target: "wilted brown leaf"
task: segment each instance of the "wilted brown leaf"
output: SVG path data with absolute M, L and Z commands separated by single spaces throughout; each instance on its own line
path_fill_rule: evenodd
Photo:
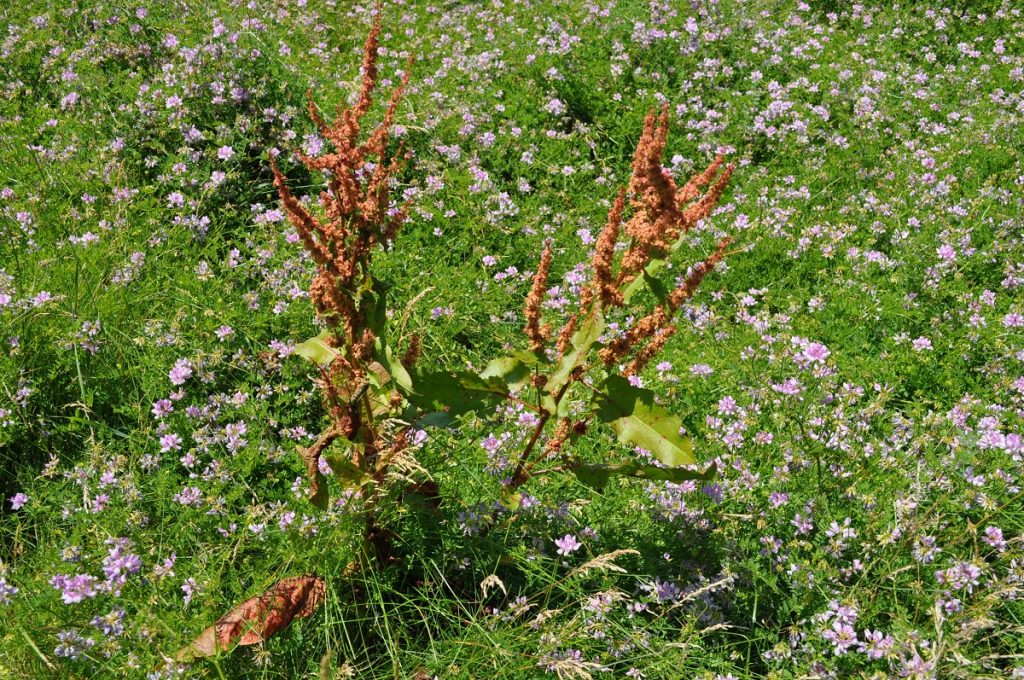
M 312 614 L 324 598 L 326 588 L 323 579 L 315 574 L 282 579 L 261 595 L 249 599 L 237 606 L 204 631 L 192 643 L 178 651 L 176 658 L 181 661 L 210 656 L 229 649 L 234 645 L 242 646 L 255 644 L 270 637 L 289 625 L 294 618 L 302 618 Z

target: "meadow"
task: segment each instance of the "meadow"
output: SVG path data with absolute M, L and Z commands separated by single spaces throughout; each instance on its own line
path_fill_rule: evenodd
M 0 678 L 649 678 L 1024 678 L 1024 7 L 1012 0 L 856 3 L 839 0 L 398 0 L 378 6 L 361 0 L 22 0 L 0 11 Z M 668 244 L 630 220 L 661 216 L 636 189 L 685 188 L 711 164 L 704 201 Z M 344 284 L 330 230 L 302 221 L 302 213 L 373 215 L 372 256 L 356 255 L 363 280 Z M 250 638 L 218 628 L 244 601 L 306 576 L 287 621 Z M 365 113 L 369 152 L 329 162 L 343 127 L 317 124 L 345 107 Z M 624 304 L 607 282 L 639 250 L 644 254 Z M 378 23 L 373 100 L 368 102 L 366 42 Z M 317 198 L 325 190 L 368 198 L 357 210 Z M 352 300 L 325 295 L 325 280 Z

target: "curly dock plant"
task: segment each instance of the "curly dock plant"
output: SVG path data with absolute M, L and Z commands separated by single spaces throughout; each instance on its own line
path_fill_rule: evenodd
M 681 237 L 714 210 L 730 178 L 732 165 L 720 171 L 724 160 L 720 157 L 680 188 L 661 163 L 668 132 L 668 106 L 647 115 L 633 161 L 633 172 L 627 188 L 619 192 L 597 243 L 591 264 L 592 278 L 582 292 L 578 309 L 572 313 L 556 335 L 540 318 L 552 253 L 550 245 L 544 250 L 524 309 L 530 350 L 492 362 L 481 376 L 499 378 L 511 387 L 528 383 L 534 390 L 532 406 L 539 418 L 536 427 L 519 457 L 510 482 L 515 487 L 525 482 L 538 465 L 559 455 L 562 464 L 552 470 L 571 470 L 585 483 L 600 488 L 612 474 L 678 481 L 713 475 L 713 470 L 698 474 L 684 467 L 695 464 L 690 440 L 680 435 L 681 421 L 656 404 L 654 392 L 635 386 L 628 378 L 638 373 L 659 353 L 675 331 L 675 313 L 722 258 L 729 240 L 723 240 L 709 257 L 692 268 L 681 284 L 670 290 L 656 275 L 670 254 L 681 245 Z M 661 465 L 646 464 L 638 460 L 618 465 L 587 465 L 561 454 L 565 443 L 586 432 L 594 421 L 609 424 L 620 442 L 648 450 Z M 611 309 L 626 308 L 639 319 L 620 335 L 606 335 L 604 317 Z M 642 316 L 632 297 L 644 285 L 657 301 L 653 309 Z M 573 390 L 581 391 L 589 409 L 582 415 L 570 415 L 567 407 Z M 556 423 L 540 454 L 536 450 L 551 421 Z M 628 242 L 622 256 L 616 257 L 620 240 Z M 627 200 L 631 215 L 626 220 Z M 547 351 L 554 338 L 554 351 Z
M 337 440 L 346 444 L 348 457 L 329 455 L 326 459 L 337 476 L 357 486 L 382 485 L 390 465 L 407 449 L 406 429 L 395 424 L 403 400 L 389 393 L 391 380 L 407 393 L 411 388 L 410 377 L 387 341 L 385 287 L 370 271 L 374 250 L 391 242 L 406 217 L 405 208 L 394 204 L 389 185 L 406 158 L 401 151 L 388 158 L 386 149 L 395 112 L 408 79 L 408 70 L 393 93 L 381 122 L 360 142 L 363 121 L 372 106 L 377 77 L 376 57 L 381 26 L 379 10 L 364 48 L 362 85 L 355 106 L 339 109 L 332 125 L 325 122 L 308 92 L 308 111 L 323 137 L 333 145 L 334 152 L 317 157 L 295 154 L 309 169 L 327 173 L 327 189 L 320 194 L 323 217 L 314 216 L 289 190 L 285 178 L 271 158 L 271 170 L 285 211 L 318 269 L 309 290 L 318 317 L 327 327 L 321 335 L 297 347 L 297 352 L 321 365 L 320 383 L 332 422 L 312 446 L 299 450 L 309 472 L 312 501 L 323 508 L 329 500 L 320 466 L 321 458 Z M 381 547 L 385 544 L 375 523 L 372 500 L 367 503 L 367 535 Z M 416 353 L 415 342 L 406 355 L 411 364 Z
M 322 459 L 345 487 L 359 489 L 366 518 L 366 545 L 375 547 L 378 560 L 387 556 L 390 540 L 386 528 L 378 526 L 377 507 L 389 491 L 438 495 L 432 482 L 411 483 L 411 424 L 456 426 L 460 415 L 492 408 L 497 400 L 510 399 L 535 414 L 537 423 L 504 482 L 514 503 L 514 490 L 538 474 L 573 472 L 583 483 L 600 488 L 613 474 L 676 481 L 711 476 L 714 468 L 698 473 L 691 442 L 680 434 L 681 420 L 656 403 L 654 394 L 629 380 L 660 352 L 675 330 L 675 314 L 724 255 L 726 240 L 672 289 L 657 278 L 668 257 L 681 246 L 683 236 L 716 207 L 733 171 L 720 157 L 681 187 L 661 164 L 668 131 L 668 107 L 648 113 L 635 155 L 629 185 L 619 192 L 596 246 L 591 265 L 592 277 L 581 293 L 579 305 L 556 333 L 541 313 L 553 252 L 549 243 L 543 251 L 525 307 L 524 349 L 491 361 L 482 372 L 427 370 L 417 367 L 418 343 L 415 336 L 401 353 L 386 335 L 387 287 L 371 272 L 374 249 L 390 246 L 406 217 L 405 207 L 392 196 L 392 181 L 406 159 L 400 146 L 392 156 L 386 153 L 394 118 L 409 72 L 392 94 L 380 123 L 360 141 L 363 121 L 371 107 L 377 79 L 376 55 L 381 27 L 379 13 L 365 44 L 362 85 L 355 105 L 339 109 L 333 123 L 326 122 L 309 96 L 309 114 L 334 151 L 315 158 L 295 153 L 303 165 L 327 174 L 327 189 L 320 194 L 322 214 L 316 215 L 293 196 L 273 158 L 270 163 L 284 209 L 317 267 L 309 293 L 325 332 L 298 346 L 297 353 L 315 362 L 331 424 L 311 446 L 298 449 L 308 469 L 311 501 L 324 508 L 329 500 Z M 572 457 L 568 444 L 593 427 L 607 424 L 621 443 L 649 451 L 654 460 L 636 459 L 620 464 L 589 464 Z M 619 308 L 638 320 L 618 335 L 606 332 L 605 317 Z M 633 297 L 645 286 L 656 302 L 649 311 L 638 309 Z M 568 409 L 569 401 L 588 404 L 583 412 Z

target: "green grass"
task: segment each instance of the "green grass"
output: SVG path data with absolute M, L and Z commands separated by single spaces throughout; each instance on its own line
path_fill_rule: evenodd
M 193 664 L 186 678 L 528 678 L 549 676 L 562 653 L 562 677 L 623 677 L 634 667 L 647 678 L 1015 677 L 1023 672 L 1021 452 L 1006 438 L 1024 433 L 1024 330 L 1003 320 L 1023 310 L 1021 89 L 1024 19 L 1012 2 L 907 3 L 858 9 L 846 3 L 761 0 L 671 3 L 668 15 L 644 1 L 387 4 L 381 76 L 394 82 L 414 52 L 412 84 L 397 120 L 414 158 L 397 190 L 411 190 L 411 220 L 375 263 L 389 290 L 391 336 L 422 335 L 426 368 L 479 366 L 522 342 L 522 303 L 546 236 L 555 240 L 551 287 L 590 256 L 579 229 L 598 236 L 650 107 L 667 100 L 673 113 L 665 164 L 683 177 L 725 147 L 738 167 L 721 207 L 682 247 L 671 272 L 681 274 L 727 234 L 736 240 L 727 265 L 705 281 L 662 357 L 672 368 L 642 375 L 692 435 L 701 463 L 719 462 L 715 490 L 617 479 L 599 494 L 569 476 L 535 478 L 523 490 L 537 504 L 511 513 L 494 507 L 501 491 L 480 441 L 515 429 L 512 417 L 467 419 L 458 431 L 434 430 L 416 457 L 443 489 L 439 511 L 399 503 L 384 510 L 397 531 L 397 561 L 373 573 L 345 574 L 360 539 L 357 512 L 319 511 L 303 498 L 304 468 L 294 450 L 327 423 L 307 365 L 271 343 L 297 343 L 317 333 L 307 291 L 312 267 L 284 221 L 263 217 L 278 205 L 266 160 L 268 148 L 297 149 L 313 130 L 303 110 L 308 87 L 325 113 L 354 92 L 368 7 L 348 1 L 169 3 L 130 4 L 96 1 L 65 7 L 26 1 L 0 10 L 0 191 L 0 295 L 0 677 L 171 677 L 163 662 L 234 605 L 292 574 L 317 573 L 329 583 L 325 605 L 264 644 Z M 55 574 L 103 576 L 103 561 L 112 538 L 129 538 L 143 565 L 120 589 L 66 605 L 50 582 Z M 892 653 L 877 659 L 853 646 L 838 655 L 827 637 L 839 603 L 855 608 L 858 641 L 874 630 L 893 637 Z M 597 427 L 574 446 L 584 458 L 624 460 L 633 453 Z M 173 413 L 160 420 L 150 410 L 175 390 L 167 374 L 180 358 L 195 366 Z M 935 575 L 967 561 L 982 569 L 977 583 L 956 588 Z M 77 660 L 56 654 L 62 630 L 96 640 Z M 124 634 L 105 637 L 90 621 L 124 608 Z M 292 163 L 287 169 L 296 192 L 315 195 L 322 184 Z M 584 561 L 618 550 L 617 570 L 573 573 Z M 585 544 L 569 557 L 557 556 L 554 540 L 569 533 Z M 827 360 L 807 363 L 800 339 L 828 346 Z M 224 427 L 244 421 L 246 444 L 228 449 Z M 161 426 L 184 440 L 182 451 L 160 453 Z M 657 579 L 680 590 L 661 602 L 644 588 Z M 484 536 L 463 530 L 474 513 L 494 524 Z M 95 354 L 80 335 L 84 322 L 99 322 Z M 838 545 L 829 528 L 848 519 L 855 534 Z M 194 485 L 202 507 L 182 505 L 173 497 Z M 792 521 L 811 507 L 814 529 L 800 534 Z M 483 594 L 480 584 L 493 573 L 506 586 Z M 919 546 L 930 536 L 942 550 L 929 560 Z M 1002 530 L 1004 549 L 985 541 L 990 526 Z M 173 575 L 153 573 L 173 553 Z M 186 607 L 185 579 L 200 587 Z M 9 500 L 18 492 L 30 500 L 16 511 Z M 560 116 L 545 108 L 556 97 L 566 109 Z M 799 395 L 776 389 L 798 379 Z

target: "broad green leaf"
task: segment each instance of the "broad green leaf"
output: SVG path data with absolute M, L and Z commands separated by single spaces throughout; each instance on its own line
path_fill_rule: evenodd
M 508 390 L 507 386 L 501 378 L 496 376 L 486 377 L 467 371 L 459 371 L 454 374 L 459 383 L 466 389 L 476 391 L 492 394 L 503 397 L 508 394 Z
M 640 276 L 636 276 L 623 290 L 623 301 L 628 305 L 632 297 L 636 293 L 645 285 L 650 286 L 650 280 L 658 281 L 654 275 L 668 263 L 665 259 L 652 259 L 647 265 Z M 657 296 L 657 291 L 652 290 Z
M 669 293 L 664 283 L 650 273 L 646 269 L 643 273 L 643 279 L 650 289 L 657 301 L 662 304 L 666 303 L 668 299 Z
M 570 400 L 564 397 L 560 402 L 555 402 L 554 394 L 542 393 L 540 396 L 540 404 L 541 408 L 552 416 L 559 418 L 565 418 L 569 413 L 569 408 Z
M 456 424 L 454 420 L 448 413 L 437 411 L 423 413 L 415 408 L 411 407 L 403 413 L 403 419 L 415 428 L 424 427 L 453 428 Z
M 532 373 L 532 369 L 515 357 L 502 357 L 491 361 L 484 370 L 480 373 L 480 377 L 485 379 L 493 377 L 497 377 L 510 387 L 519 386 L 526 383 Z
M 545 387 L 545 391 L 554 395 L 565 385 L 573 371 L 584 363 L 588 353 L 604 331 L 605 325 L 600 310 L 595 309 L 591 316 L 581 325 L 576 330 L 570 338 L 570 348 L 559 360 Z
M 357 488 L 362 486 L 373 479 L 368 476 L 347 458 L 343 456 L 334 454 L 335 455 L 326 455 L 325 458 L 338 479 L 342 486 L 348 488 Z
M 416 371 L 413 378 L 414 391 L 407 396 L 410 402 L 423 413 L 440 412 L 453 416 L 479 410 L 489 405 L 488 397 L 503 393 L 504 385 L 495 378 L 493 383 L 471 373 L 464 371 L 455 373 L 443 371 L 424 372 Z
M 480 373 L 480 377 L 485 380 L 489 378 L 497 378 L 503 382 L 508 389 L 519 388 L 526 384 L 538 368 L 547 365 L 546 361 L 533 352 L 523 351 L 514 351 L 511 356 L 504 356 L 492 360 Z
M 374 360 L 367 367 L 367 378 L 371 387 L 375 388 L 374 391 L 380 394 L 380 388 L 393 381 L 389 371 L 381 362 Z
M 335 349 L 329 346 L 326 341 L 330 336 L 330 331 L 326 329 L 318 335 L 306 341 L 295 346 L 293 353 L 303 357 L 313 362 L 321 365 L 330 363 L 335 358 L 339 356 L 339 352 Z
M 611 375 L 599 387 L 595 397 L 598 418 L 612 427 L 621 443 L 638 446 L 650 452 L 663 464 L 670 467 L 695 464 L 691 439 L 678 434 L 682 424 L 679 418 L 669 413 L 655 403 L 653 391 L 632 386 L 627 379 L 617 375 Z
M 412 392 L 413 388 L 412 378 L 399 359 L 395 357 L 392 349 L 389 344 L 384 343 L 381 337 L 378 337 L 375 342 L 374 356 L 379 363 L 384 367 L 395 383 L 402 391 L 405 394 Z
M 364 316 L 367 327 L 371 329 L 379 340 L 386 341 L 386 325 L 387 319 L 385 285 L 376 278 L 370 278 L 360 294 L 359 303 L 359 309 Z
M 533 367 L 540 367 L 548 365 L 551 363 L 543 351 L 535 352 L 529 350 L 521 349 L 511 351 L 511 356 L 518 359 L 527 365 Z
M 612 476 L 622 476 L 645 479 L 669 481 L 675 483 L 680 483 L 687 480 L 698 480 L 702 481 L 712 479 L 716 473 L 716 468 L 713 463 L 706 471 L 696 471 L 680 467 L 666 468 L 643 463 L 639 461 L 632 461 L 628 463 L 613 465 L 590 464 L 575 462 L 568 467 L 582 483 L 599 491 L 603 489 Z

